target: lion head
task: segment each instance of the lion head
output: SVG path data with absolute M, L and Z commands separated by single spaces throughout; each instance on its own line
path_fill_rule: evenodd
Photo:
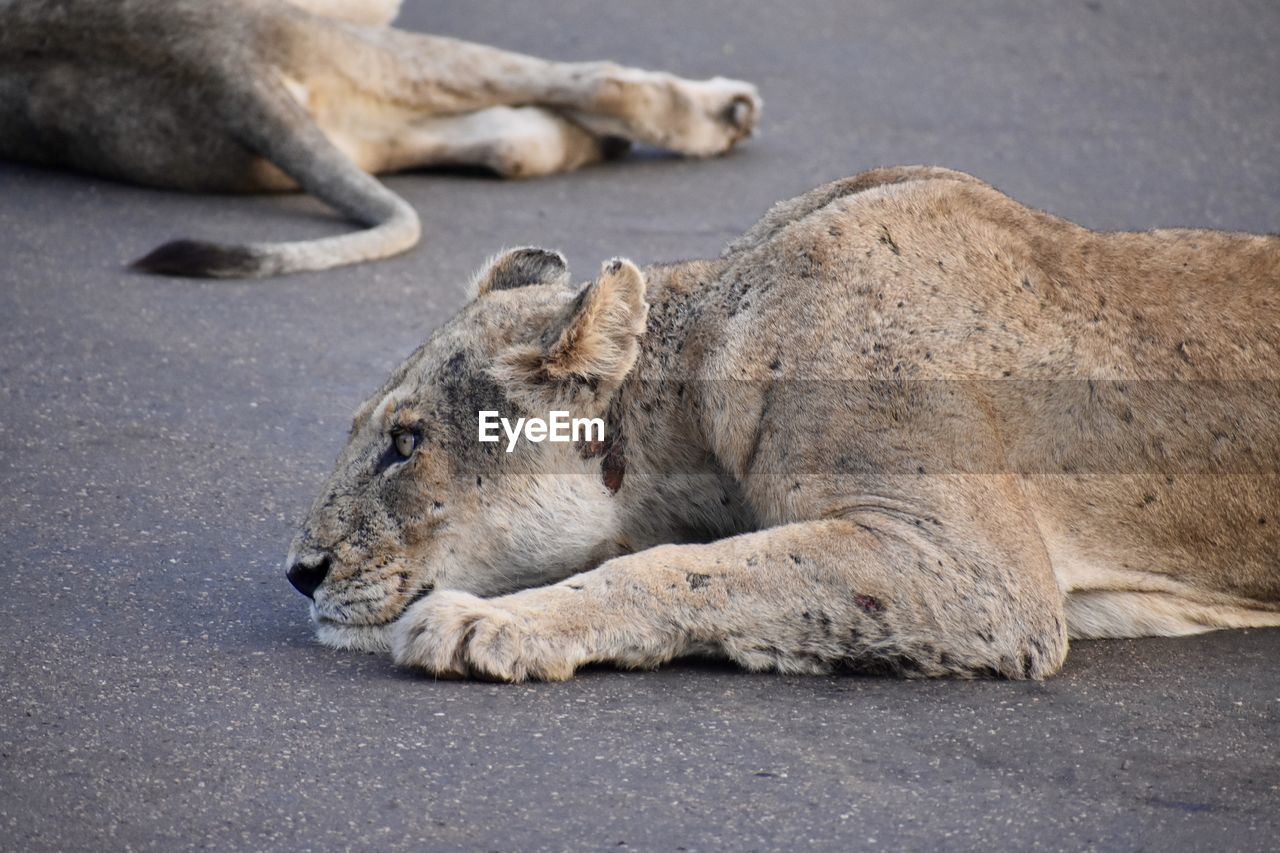
M 404 361 L 385 384 L 356 410 L 345 449 L 291 546 L 286 569 L 293 586 L 312 599 L 311 612 L 320 640 L 332 646 L 376 650 L 387 648 L 387 628 L 414 602 L 436 589 L 456 589 L 488 596 L 557 580 L 594 566 L 618 552 L 619 529 L 607 471 L 598 449 L 571 442 L 519 442 L 508 452 L 507 443 L 478 441 L 478 412 L 488 410 L 514 418 L 564 410 L 583 417 L 600 416 L 636 360 L 647 313 L 643 275 L 627 260 L 606 263 L 597 281 L 571 288 L 564 258 L 556 252 L 525 248 L 502 253 L 478 275 L 475 299 Z

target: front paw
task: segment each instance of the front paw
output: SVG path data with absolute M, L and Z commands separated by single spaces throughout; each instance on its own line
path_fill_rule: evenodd
M 394 660 L 399 664 L 424 670 L 439 677 L 474 677 L 511 682 L 530 680 L 563 680 L 569 678 L 576 668 L 571 655 L 534 629 L 532 615 L 523 614 L 494 600 L 482 599 L 466 593 L 444 591 L 435 593 L 413 607 L 397 622 L 393 630 L 392 649 Z

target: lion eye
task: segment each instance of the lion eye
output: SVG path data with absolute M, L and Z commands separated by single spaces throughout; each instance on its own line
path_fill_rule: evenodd
M 402 458 L 407 458 L 411 456 L 417 444 L 417 436 L 411 432 L 400 432 L 393 436 L 396 449 Z

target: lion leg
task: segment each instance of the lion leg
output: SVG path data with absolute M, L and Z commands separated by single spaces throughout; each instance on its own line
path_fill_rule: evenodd
M 542 106 L 560 111 L 599 137 L 616 137 L 696 156 L 722 154 L 755 129 L 761 103 L 754 85 L 721 77 L 698 82 L 665 73 L 644 71 L 606 62 L 570 63 L 555 62 L 450 38 L 386 28 L 325 27 L 309 29 L 310 46 L 296 53 L 300 77 L 320 82 L 338 79 L 359 80 L 358 96 L 374 98 L 411 117 L 453 115 L 500 106 Z
M 599 138 L 558 113 L 538 107 L 493 107 L 460 115 L 432 117 L 392 126 L 367 125 L 336 136 L 336 140 L 364 170 L 376 173 L 445 166 L 473 166 L 488 169 L 505 178 L 524 178 L 570 171 L 620 153 L 625 143 Z
M 414 606 L 391 630 L 396 661 L 440 675 L 472 675 L 503 680 L 564 679 L 585 663 L 608 662 L 629 667 L 652 667 L 695 651 L 722 654 L 750 669 L 822 674 L 840 666 L 882 668 L 925 676 L 995 674 L 1013 678 L 1044 678 L 1058 669 L 1067 651 L 1061 597 L 1045 564 L 989 572 L 983 556 L 951 557 L 884 528 L 841 519 L 790 524 L 703 545 L 669 545 L 610 560 L 599 568 L 554 585 L 487 600 L 457 592 L 439 592 Z

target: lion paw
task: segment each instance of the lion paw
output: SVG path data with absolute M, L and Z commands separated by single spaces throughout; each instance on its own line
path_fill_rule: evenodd
M 690 156 L 707 157 L 727 152 L 739 141 L 755 131 L 763 107 L 756 87 L 746 82 L 719 77 L 697 82 L 661 72 L 619 69 L 604 83 L 602 100 L 616 119 L 583 113 L 577 117 L 598 134 L 623 136 Z
M 529 680 L 563 680 L 569 678 L 576 668 L 571 656 L 558 649 L 548 636 L 534 631 L 532 618 L 494 601 L 459 592 L 444 591 L 435 593 L 413 607 L 397 622 L 393 631 L 392 650 L 394 660 L 399 664 L 424 670 L 439 677 L 455 678 L 468 676 L 510 682 Z
M 728 152 L 740 141 L 754 132 L 762 109 L 762 101 L 755 86 L 745 82 L 718 77 L 703 81 L 680 81 L 677 99 L 683 119 L 677 123 L 678 132 L 672 138 L 672 149 L 694 156 L 712 156 Z

